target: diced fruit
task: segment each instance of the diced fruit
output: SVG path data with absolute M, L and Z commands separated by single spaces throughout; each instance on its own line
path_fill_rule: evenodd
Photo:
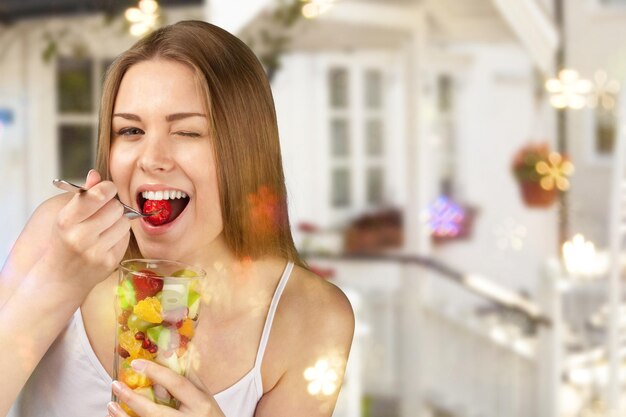
M 155 296 L 163 287 L 163 279 L 157 274 L 155 272 L 148 269 L 144 269 L 140 271 L 141 275 L 133 275 L 133 282 L 136 298 L 137 302 L 146 298 Z
M 156 324 L 140 319 L 136 314 L 132 314 L 128 317 L 127 326 L 130 328 L 128 329 L 144 332 L 149 328 L 155 325 Z
M 120 366 L 120 371 L 119 380 L 125 383 L 129 388 L 134 389 L 144 387 L 148 387 L 152 385 L 152 381 L 144 374 L 138 373 L 134 371 L 130 365 L 131 360 L 130 358 L 123 361 Z
M 154 344 L 158 346 L 159 351 L 163 351 L 163 352 L 175 349 L 179 347 L 181 343 L 182 336 L 180 336 L 176 328 L 172 327 L 156 326 L 157 327 L 150 328 L 147 332 L 148 339 Z
M 156 344 L 159 340 L 159 337 L 164 328 L 163 326 L 156 326 L 147 330 L 147 336 L 150 341 Z
M 189 294 L 188 300 L 188 304 L 189 310 L 188 315 L 191 319 L 195 319 L 197 317 L 200 305 L 201 299 L 200 294 L 197 292 L 192 290 Z
M 149 340 L 148 339 L 144 339 L 142 342 L 142 348 L 147 349 L 151 346 L 151 344 Z
M 161 313 L 161 304 L 157 298 L 153 297 L 148 297 L 138 302 L 135 306 L 133 310 L 134 314 L 140 319 L 152 323 L 160 323 L 163 321 Z
M 152 352 L 148 349 L 144 349 L 142 348 L 137 354 L 137 355 L 132 356 L 131 354 L 130 359 L 134 360 L 135 359 L 142 359 L 153 360 L 155 356 L 155 352 Z
M 123 310 L 119 316 L 118 317 L 118 323 L 121 325 L 126 325 L 129 317 L 132 313 L 131 310 Z
M 170 275 L 173 277 L 196 277 L 198 276 L 196 272 L 192 270 L 187 269 L 184 269 L 176 271 Z
M 136 295 L 135 290 L 132 283 L 128 280 L 123 280 L 121 284 L 116 287 L 116 293 L 118 301 L 119 307 L 123 310 L 127 310 L 131 309 L 136 303 Z
M 156 356 L 155 361 L 160 364 L 166 366 L 173 371 L 177 373 L 182 375 L 183 371 L 178 357 L 175 352 L 167 355 L 160 353 Z
M 137 356 L 142 348 L 142 342 L 135 339 L 133 330 L 128 330 L 119 335 L 119 346 L 130 354 L 130 356 Z
M 148 351 L 152 354 L 156 354 L 156 353 L 158 350 L 158 346 L 156 345 L 151 345 L 148 349 Z
M 152 212 L 159 211 L 159 212 L 148 217 L 145 219 L 151 224 L 157 226 L 163 224 L 167 222 L 170 216 L 172 211 L 171 204 L 169 200 L 146 200 L 143 206 L 143 213 L 148 213 Z
M 192 320 L 188 318 L 183 321 L 183 322 L 181 327 L 180 327 L 178 331 L 180 335 L 185 337 L 189 339 L 193 338 L 195 331 L 193 323 L 193 320 Z
M 135 339 L 138 340 L 145 340 L 145 335 L 144 333 L 139 331 L 135 333 Z
M 164 283 L 161 302 L 162 302 L 164 312 L 165 311 L 173 310 L 184 307 L 187 307 L 188 302 L 189 284 L 187 280 L 173 279 L 164 278 Z
M 123 358 L 128 358 L 130 355 L 130 353 L 120 346 L 118 344 L 118 346 L 117 350 L 119 355 Z
M 173 324 L 181 321 L 185 319 L 188 315 L 188 307 L 180 307 L 173 310 L 165 310 L 164 308 L 163 315 L 163 321 Z

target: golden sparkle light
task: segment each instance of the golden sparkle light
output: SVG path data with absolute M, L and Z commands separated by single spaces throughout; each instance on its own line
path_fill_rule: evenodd
M 620 84 L 617 80 L 610 79 L 608 73 L 602 70 L 598 70 L 594 76 L 594 86 L 593 91 L 589 99 L 588 103 L 591 108 L 600 107 L 606 110 L 613 110 L 617 103 L 616 97 L 620 90 Z
M 305 3 L 302 7 L 302 14 L 305 18 L 310 19 L 314 19 L 330 10 L 334 4 L 335 0 L 304 0 Z
M 153 0 L 140 0 L 137 7 L 132 7 L 126 10 L 125 15 L 127 21 L 131 24 L 130 29 L 130 33 L 134 36 L 142 36 L 154 29 L 157 25 L 158 12 L 159 8 L 157 1 Z
M 592 241 L 587 241 L 582 234 L 576 234 L 571 241 L 568 241 L 563 244 L 562 250 L 565 266 L 568 272 L 573 275 L 592 275 L 596 270 L 596 251 L 595 246 Z
M 586 104 L 588 95 L 592 92 L 593 88 L 591 81 L 585 79 L 581 79 L 577 71 L 570 69 L 564 69 L 559 72 L 558 78 L 553 78 L 546 81 L 545 86 L 546 90 L 551 94 L 550 98 L 550 102 L 552 106 L 558 109 L 563 109 L 567 108 L 576 109 L 582 109 Z
M 574 173 L 574 166 L 571 162 L 566 160 L 557 152 L 551 152 L 548 157 L 548 161 L 541 161 L 536 164 L 535 169 L 542 177 L 540 181 L 540 186 L 545 190 L 552 190 L 556 188 L 561 191 L 565 191 L 568 190 L 570 185 L 567 177 Z
M 310 395 L 315 395 L 322 394 L 328 396 L 332 395 L 338 389 L 339 383 L 339 375 L 337 370 L 332 368 L 328 360 L 326 359 L 319 359 L 313 367 L 307 368 L 304 372 L 304 377 L 309 383 L 307 389 Z

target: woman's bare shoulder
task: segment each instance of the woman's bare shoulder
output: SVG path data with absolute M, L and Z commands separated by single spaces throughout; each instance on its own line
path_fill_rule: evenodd
M 341 289 L 304 268 L 295 267 L 281 299 L 273 331 L 277 333 L 267 362 L 272 365 L 264 376 L 264 384 L 267 388 L 259 409 L 263 410 L 290 409 L 289 403 L 296 409 L 317 409 L 320 405 L 313 396 L 308 394 L 308 381 L 301 377 L 309 369 L 325 361 L 337 375 L 339 386 L 346 367 L 354 333 L 355 319 L 351 304 Z M 337 401 L 334 394 L 326 399 L 328 405 Z
M 332 283 L 301 267 L 295 266 L 286 294 L 284 316 L 288 321 L 302 351 L 309 351 L 313 354 L 317 354 L 331 346 L 347 355 L 353 338 L 355 320 L 353 310 L 349 300 L 342 290 Z
M 53 223 L 58 213 L 71 198 L 71 194 L 65 193 L 49 198 L 38 206 L 29 219 L 14 245 L 0 273 L 0 305 L 4 304 L 4 302 L 12 292 L 19 282 L 28 272 L 43 253 L 51 238 Z

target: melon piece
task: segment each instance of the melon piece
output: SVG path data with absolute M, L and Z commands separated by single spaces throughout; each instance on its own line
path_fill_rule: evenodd
M 201 301 L 201 295 L 197 292 L 192 290 L 189 294 L 188 299 L 188 309 L 189 307 L 188 317 L 194 320 L 198 317 L 198 314 Z

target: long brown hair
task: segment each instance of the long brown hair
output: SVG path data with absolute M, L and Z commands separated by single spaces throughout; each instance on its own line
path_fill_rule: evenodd
M 210 123 L 210 134 L 216 159 L 221 209 L 224 226 L 223 235 L 228 246 L 236 256 L 256 258 L 267 255 L 281 256 L 304 266 L 293 242 L 288 220 L 286 190 L 282 165 L 275 110 L 270 86 L 262 66 L 249 48 L 237 38 L 219 27 L 200 21 L 183 21 L 159 29 L 139 41 L 115 60 L 106 72 L 100 111 L 96 168 L 101 173 L 110 179 L 109 160 L 111 133 L 111 122 L 115 99 L 124 74 L 133 64 L 152 59 L 168 59 L 188 65 L 193 71 L 205 98 L 205 104 Z M 132 234 L 127 256 L 140 256 L 136 240 Z

